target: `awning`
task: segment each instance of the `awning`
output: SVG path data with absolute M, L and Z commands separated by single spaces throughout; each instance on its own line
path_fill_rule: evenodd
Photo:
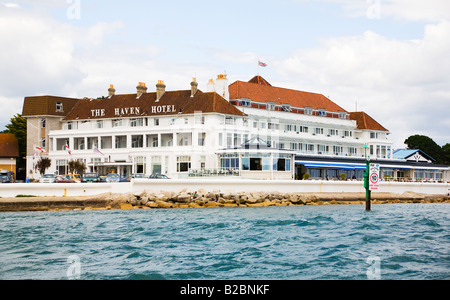
M 317 163 L 301 162 L 297 161 L 296 164 L 301 164 L 308 168 L 318 168 L 337 169 L 361 169 L 365 171 L 366 167 L 365 165 L 351 164 L 346 164 L 326 163 Z

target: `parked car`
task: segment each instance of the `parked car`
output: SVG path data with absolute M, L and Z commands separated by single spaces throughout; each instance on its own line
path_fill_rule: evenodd
M 151 179 L 170 179 L 167 175 L 163 174 L 153 174 L 148 177 Z
M 82 179 L 81 180 L 81 175 L 77 174 L 66 174 L 62 176 L 67 180 L 73 180 L 77 183 L 81 183 Z
M 1 171 L 0 174 L 0 183 L 14 183 L 14 172 L 10 171 Z
M 114 173 L 111 173 L 106 176 L 106 182 L 111 183 L 116 182 L 120 182 L 120 176 L 118 174 Z
M 136 178 L 148 178 L 145 174 L 141 173 L 136 173 L 132 174 L 131 178 L 133 179 Z
M 99 177 L 99 182 L 106 182 L 106 180 L 107 176 L 102 175 L 100 176 Z
M 72 179 L 72 177 L 68 175 L 63 175 L 65 176 L 56 176 L 56 183 L 76 183 L 76 181 Z
M 97 173 L 86 173 L 83 177 L 82 182 L 99 182 L 100 180 L 100 179 Z
M 130 182 L 130 178 L 125 175 L 122 175 L 120 178 L 120 182 Z
M 55 183 L 56 181 L 56 175 L 54 174 L 44 174 L 39 180 L 40 183 Z

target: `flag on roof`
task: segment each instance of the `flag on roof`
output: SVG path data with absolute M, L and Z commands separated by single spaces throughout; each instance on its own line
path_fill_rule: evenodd
M 258 65 L 262 67 L 266 67 L 267 65 L 267 64 L 260 61 L 258 61 Z

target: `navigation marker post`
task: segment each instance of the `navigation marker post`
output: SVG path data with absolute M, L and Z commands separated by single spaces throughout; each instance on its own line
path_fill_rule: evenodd
M 364 181 L 364 185 L 366 192 L 366 211 L 370 211 L 371 209 L 371 191 L 369 185 L 369 175 L 370 171 L 369 166 L 369 160 L 370 160 L 367 156 L 367 149 L 369 148 L 367 144 L 364 145 L 365 156 L 366 170 L 363 175 Z

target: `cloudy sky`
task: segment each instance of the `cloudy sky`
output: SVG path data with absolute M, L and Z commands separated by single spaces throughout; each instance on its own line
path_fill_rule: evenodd
M 237 80 L 248 80 L 258 73 L 257 60 L 267 63 L 268 67 L 258 71 L 273 85 L 323 94 L 348 111 L 365 111 L 390 131 L 395 148 L 404 147 L 403 141 L 412 134 L 428 135 L 441 145 L 450 142 L 450 0 L 236 0 L 220 1 L 202 0 L 180 1 L 166 0 L 162 1 L 52 0 L 0 0 L 0 131 L 14 114 L 21 113 L 24 96 L 51 95 L 74 97 L 95 97 L 106 95 L 109 84 L 114 84 L 118 93 L 133 93 L 138 82 L 145 82 L 152 92 L 158 80 L 164 80 L 168 90 L 187 89 L 193 77 L 197 78 L 200 89 L 206 90 L 207 80 L 225 71 L 231 83 Z

